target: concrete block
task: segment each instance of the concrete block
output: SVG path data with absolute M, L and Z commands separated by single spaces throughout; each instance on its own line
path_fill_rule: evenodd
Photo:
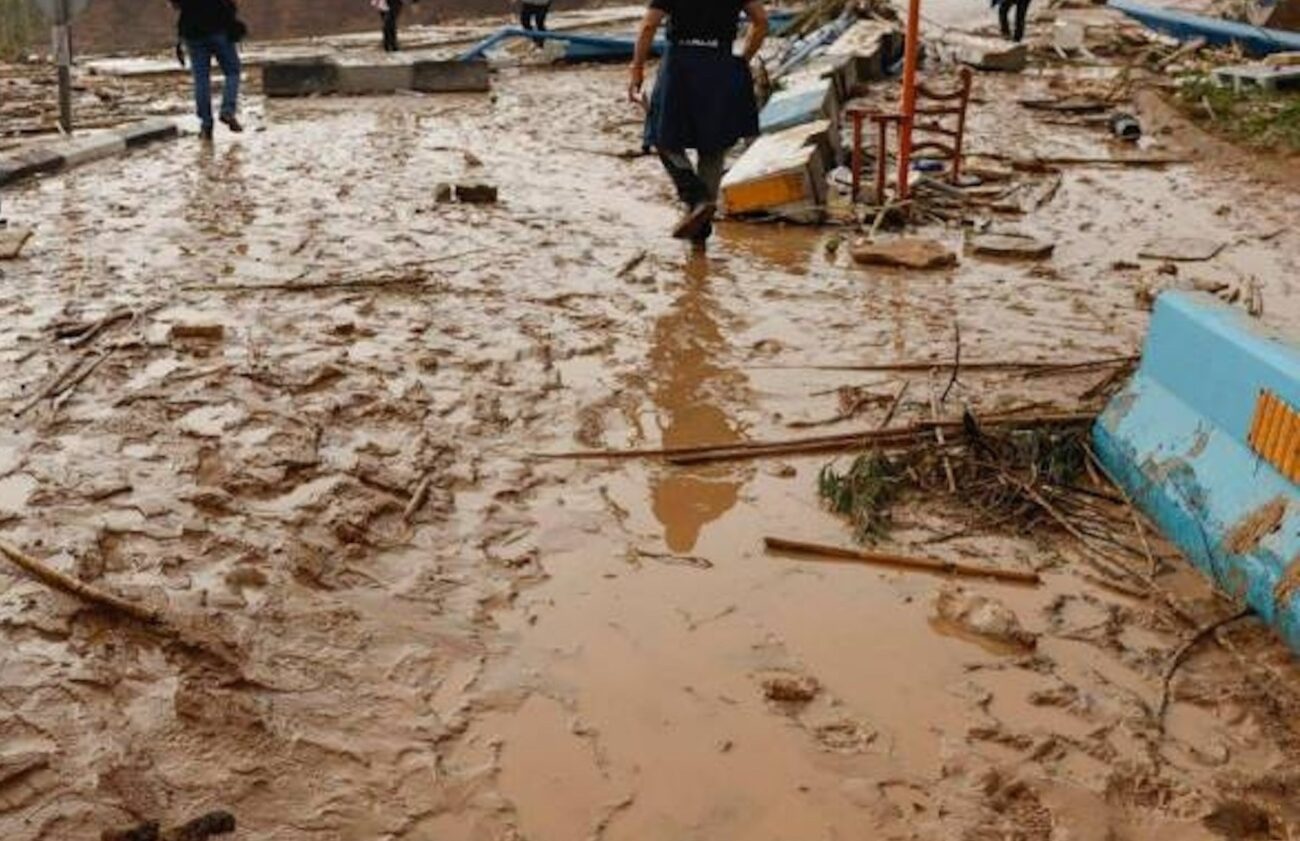
M 1026 68 L 1028 59 L 1028 48 L 1025 44 L 949 31 L 939 36 L 931 43 L 941 59 L 984 70 L 1018 72 Z
M 65 164 L 63 156 L 49 147 L 40 147 L 27 150 L 0 160 L 0 185 L 14 182 L 35 175 L 60 170 Z
M 827 158 L 830 153 L 830 121 L 821 120 L 760 137 L 746 151 L 724 178 L 721 191 L 723 209 L 730 215 L 766 213 L 798 221 L 817 221 L 822 215 L 826 197 Z
M 154 118 L 145 120 L 131 125 L 118 132 L 128 148 L 135 148 L 159 140 L 173 138 L 179 134 L 178 126 L 174 121 L 161 118 Z
M 416 61 L 413 66 L 413 88 L 418 91 L 432 93 L 471 92 L 487 92 L 491 89 L 490 66 L 486 61 Z
M 338 69 L 338 93 L 351 95 L 384 94 L 413 89 L 413 66 L 408 63 L 361 64 L 339 64 Z
M 1300 654 L 1300 340 L 1268 326 L 1204 293 L 1170 292 L 1158 299 L 1139 370 L 1101 415 L 1093 431 L 1095 449 L 1108 470 L 1192 563 L 1233 599 L 1244 601 Z
M 64 168 L 76 167 L 124 153 L 126 148 L 126 142 L 118 133 L 105 133 L 81 137 L 75 137 L 55 144 L 50 148 L 64 159 Z
M 333 60 L 327 57 L 308 57 L 304 58 L 268 62 L 262 66 L 264 94 L 269 97 L 299 97 L 335 93 L 339 85 L 339 67 Z

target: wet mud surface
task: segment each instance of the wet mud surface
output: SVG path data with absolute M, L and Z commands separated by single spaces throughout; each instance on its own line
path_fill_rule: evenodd
M 1041 588 L 1010 587 L 765 554 L 763 534 L 846 544 L 850 529 L 816 501 L 817 456 L 685 469 L 648 461 L 544 459 L 539 454 L 577 449 L 674 446 L 787 437 L 842 410 L 840 388 L 884 396 L 833 430 L 875 426 L 900 376 L 805 370 L 797 365 L 951 358 L 955 321 L 968 359 L 1068 360 L 1136 353 L 1146 329 L 1143 283 L 1256 278 L 1275 323 L 1297 323 L 1298 200 L 1227 166 L 1195 164 L 1158 169 L 1067 167 L 1054 200 L 1013 224 L 1058 246 L 1050 262 L 1020 263 L 963 254 L 959 268 L 925 273 L 854 267 L 835 230 L 725 223 L 707 256 L 690 255 L 662 234 L 675 219 L 668 185 L 654 160 L 617 157 L 640 141 L 616 68 L 502 71 L 493 98 L 407 97 L 250 104 L 251 133 L 207 147 L 190 138 L 10 191 L 5 214 L 38 229 L 22 260 L 1 266 L 0 535 L 70 575 L 164 610 L 198 644 L 180 645 L 0 568 L 0 831 L 10 839 L 97 838 L 101 829 L 230 809 L 247 838 L 300 839 L 1119 839 L 1291 838 L 1300 830 L 1295 672 L 1284 649 L 1253 621 L 1221 632 L 1250 668 L 1222 646 L 1204 645 L 1176 674 L 1166 720 L 1156 717 L 1169 658 L 1192 633 L 1154 603 L 1105 590 L 1054 534 L 966 536 L 930 550 L 919 542 L 963 525 L 945 499 L 909 507 L 892 548 L 1043 572 Z M 1032 75 L 979 78 L 976 150 L 1095 155 L 1110 148 L 1093 130 L 1043 126 L 1014 102 L 1053 83 Z M 964 373 L 947 407 L 1073 406 L 1100 374 L 1035 379 Z M 1156 578 L 1207 623 L 1232 613 L 1169 547 L 1156 546 Z M 1155 237 L 1215 237 L 1227 245 L 1213 260 L 1167 272 L 1136 254 Z M 499 205 L 438 205 L 435 185 L 465 179 L 498 185 Z M 966 625 L 972 598 L 993 599 L 1017 624 L 1005 640 Z M 79 353 L 97 366 L 73 388 L 12 417 Z M 75 350 L 55 332 L 123 307 L 136 311 Z M 896 422 L 927 418 L 926 375 L 917 374 Z M 924 229 L 962 252 L 958 229 Z

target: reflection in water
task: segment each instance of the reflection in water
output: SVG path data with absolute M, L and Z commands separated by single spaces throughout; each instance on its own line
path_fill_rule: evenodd
M 650 354 L 652 387 L 650 396 L 659 411 L 662 441 L 668 447 L 740 441 L 742 436 L 721 405 L 728 393 L 744 386 L 746 377 L 738 371 L 724 369 L 717 363 L 728 351 L 718 323 L 718 305 L 708 291 L 709 265 L 707 257 L 697 254 L 686 263 L 684 289 L 669 311 L 655 323 Z M 731 466 L 693 470 L 668 469 L 653 477 L 651 485 L 652 511 L 665 528 L 665 542 L 673 553 L 693 550 L 705 525 L 720 518 L 736 504 L 743 479 Z

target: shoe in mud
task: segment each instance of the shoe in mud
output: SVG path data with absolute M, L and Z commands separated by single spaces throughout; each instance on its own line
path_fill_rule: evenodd
M 700 203 L 692 207 L 679 222 L 673 230 L 673 238 L 688 240 L 695 240 L 711 223 L 716 213 L 716 205 L 712 203 Z
M 236 116 L 232 114 L 224 114 L 219 117 L 220 121 L 224 124 L 234 133 L 241 133 L 245 130 Z
M 214 130 L 212 126 L 205 126 L 200 128 L 199 136 L 202 141 L 209 142 L 213 140 L 214 136 Z

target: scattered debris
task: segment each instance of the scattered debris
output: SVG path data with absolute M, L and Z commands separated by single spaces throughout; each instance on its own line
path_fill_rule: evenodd
M 969 592 L 957 587 L 944 587 L 937 596 L 935 606 L 937 617 L 963 631 L 1014 650 L 1031 651 L 1037 647 L 1037 635 L 1024 629 L 1015 613 L 999 601 L 987 596 Z
M 499 200 L 497 187 L 483 183 L 465 183 L 455 184 L 443 182 L 437 186 L 435 192 L 435 200 L 439 203 L 486 204 L 495 204 Z
M 1023 259 L 1044 259 L 1054 254 L 1055 244 L 1028 236 L 999 234 L 986 234 L 975 237 L 971 242 L 971 250 L 978 255 Z
M 13 260 L 19 257 L 23 248 L 34 233 L 33 229 L 17 226 L 0 227 L 0 260 Z
M 165 830 L 160 830 L 160 823 L 156 821 L 148 822 L 129 829 L 119 830 L 105 830 L 101 835 L 101 841 L 204 841 L 213 836 L 229 834 L 236 830 L 236 820 L 231 813 L 224 811 L 213 811 L 180 826 Z
M 877 242 L 858 240 L 850 247 L 853 260 L 862 265 L 882 266 L 926 270 L 949 268 L 957 265 L 958 261 L 956 254 L 937 241 L 922 238 L 909 237 Z
M 1165 260 L 1180 262 L 1201 262 L 1213 259 L 1227 246 L 1225 242 L 1196 237 L 1168 237 L 1153 240 L 1141 249 L 1139 256 L 1144 259 Z
M 814 677 L 803 675 L 782 674 L 765 677 L 761 682 L 765 698 L 774 702 L 786 704 L 806 704 L 814 700 L 821 691 L 820 683 Z
M 829 560 L 849 561 L 950 575 L 983 578 L 1021 584 L 1038 584 L 1042 580 L 1037 573 L 966 564 L 958 562 L 836 547 L 772 537 L 764 537 L 765 544 L 768 550 L 814 556 Z

